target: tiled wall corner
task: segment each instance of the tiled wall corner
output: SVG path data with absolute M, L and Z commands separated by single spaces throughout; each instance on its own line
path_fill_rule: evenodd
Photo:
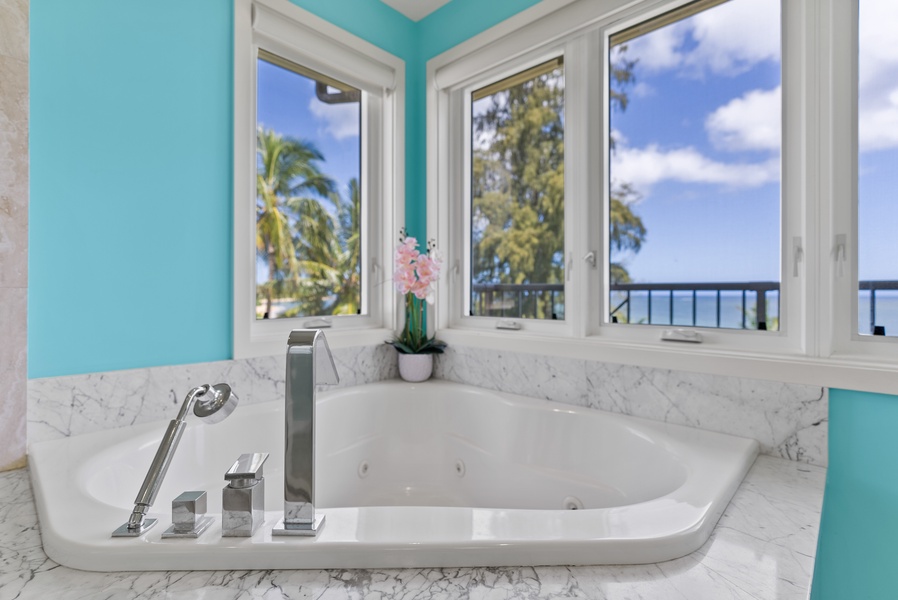
M 28 63 L 29 57 L 28 0 L 0 0 L 0 471 L 20 467 L 25 464 L 26 372 L 27 252 L 28 226 Z
M 175 366 L 149 368 L 37 379 L 28 382 L 28 442 L 32 443 L 95 431 L 173 418 L 190 389 L 205 383 L 225 382 L 231 385 L 243 404 L 251 404 L 285 398 L 286 355 Z M 378 345 L 335 349 L 333 353 L 340 380 L 340 388 L 398 377 L 395 350 L 383 344 Z
M 436 360 L 435 377 L 502 391 L 752 438 L 760 442 L 763 453 L 823 466 L 827 464 L 827 427 L 828 393 L 821 387 L 639 367 L 467 347 L 450 347 Z

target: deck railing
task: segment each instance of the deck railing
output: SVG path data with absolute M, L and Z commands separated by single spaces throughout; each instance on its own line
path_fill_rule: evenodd
M 612 321 L 689 326 L 708 326 L 750 329 L 777 329 L 778 325 L 780 287 L 778 282 L 732 282 L 728 283 L 697 283 L 615 284 L 611 286 L 612 305 L 609 314 Z M 473 315 L 515 318 L 564 318 L 564 284 L 476 284 L 472 286 L 472 311 Z M 884 318 L 877 301 L 886 298 L 898 305 L 898 280 L 870 280 L 859 282 L 859 295 L 861 310 L 869 313 L 869 323 L 864 323 L 866 316 L 860 315 L 859 322 L 863 334 L 886 335 L 885 326 L 878 322 Z M 723 305 L 736 306 L 737 316 L 723 314 Z M 711 303 L 713 309 L 699 308 L 700 303 Z M 684 317 L 682 310 L 676 309 L 689 306 Z
M 612 297 L 616 302 L 610 310 L 611 321 L 637 322 L 645 324 L 663 324 L 687 326 L 702 326 L 765 330 L 778 328 L 779 301 L 779 282 L 730 282 L 725 283 L 705 283 L 615 284 L 611 286 Z M 646 310 L 644 319 L 634 319 L 634 293 L 645 298 Z M 724 300 L 728 298 L 733 305 L 734 296 L 737 313 L 728 320 L 723 312 Z M 701 311 L 704 321 L 700 323 L 699 300 L 712 303 L 714 309 Z M 676 310 L 675 299 L 688 306 L 686 316 Z M 653 302 L 666 301 L 666 311 L 653 310 Z M 712 322 L 708 322 L 708 314 L 712 315 Z

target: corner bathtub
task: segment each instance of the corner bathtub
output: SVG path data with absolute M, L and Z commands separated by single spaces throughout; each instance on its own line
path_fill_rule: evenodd
M 150 515 L 160 522 L 140 538 L 110 538 L 110 533 L 125 521 L 167 423 L 160 422 L 34 444 L 30 449 L 30 465 L 44 548 L 49 557 L 65 566 L 94 571 L 497 566 L 652 563 L 692 553 L 705 542 L 758 452 L 757 441 L 438 381 L 414 384 L 393 381 L 319 393 L 317 409 L 316 508 L 327 516 L 318 538 L 272 537 L 271 532 L 283 511 L 283 400 L 240 407 L 221 424 L 205 425 L 191 418 Z M 270 452 L 265 468 L 266 522 L 252 538 L 222 538 L 220 514 L 224 472 L 242 452 Z M 171 522 L 171 500 L 186 490 L 205 490 L 214 524 L 197 539 L 160 539 Z

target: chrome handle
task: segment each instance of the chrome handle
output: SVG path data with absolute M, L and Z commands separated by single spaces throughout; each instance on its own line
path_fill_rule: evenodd
M 226 473 L 224 477 L 230 488 L 243 488 L 252 486 L 259 482 L 263 477 L 263 468 L 265 461 L 269 458 L 269 453 L 247 453 L 241 455 Z

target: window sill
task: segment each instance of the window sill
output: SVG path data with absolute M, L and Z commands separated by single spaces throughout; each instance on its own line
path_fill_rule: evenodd
M 444 329 L 437 332 L 438 338 L 451 346 L 468 346 L 508 352 L 522 352 L 553 357 L 604 362 L 642 367 L 677 370 L 733 377 L 737 377 L 892 394 L 898 389 L 898 372 L 894 364 L 863 357 L 842 355 L 827 357 L 813 357 L 795 354 L 752 353 L 705 347 L 699 345 L 667 342 L 646 343 L 624 342 L 595 337 L 574 339 L 540 337 L 519 332 L 502 333 L 456 329 Z
M 395 337 L 395 332 L 389 329 L 381 328 L 372 328 L 370 329 L 323 329 L 328 346 L 332 350 L 352 347 L 367 346 L 381 344 Z M 285 353 L 287 339 L 285 335 L 279 333 L 271 335 L 257 336 L 252 341 L 236 358 L 246 358 L 277 355 Z

